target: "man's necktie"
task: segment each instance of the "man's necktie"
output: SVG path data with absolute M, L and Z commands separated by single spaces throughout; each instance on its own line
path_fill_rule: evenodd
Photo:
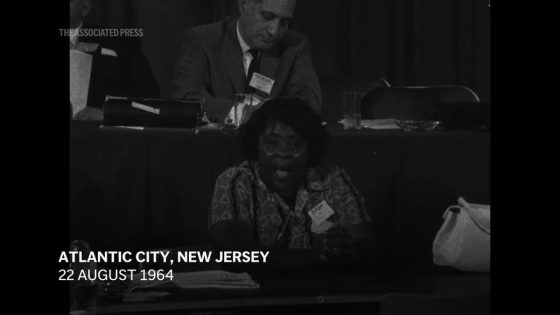
M 258 50 L 256 49 L 251 49 L 247 51 L 253 56 L 251 57 L 253 57 L 250 64 L 248 69 L 245 87 L 245 93 L 254 93 L 255 89 L 254 88 L 249 86 L 249 84 L 251 80 L 254 73 L 260 71 L 260 55 Z

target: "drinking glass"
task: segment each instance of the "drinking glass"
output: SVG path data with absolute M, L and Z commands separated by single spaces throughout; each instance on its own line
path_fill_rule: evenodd
M 345 129 L 361 129 L 361 98 L 362 94 L 358 91 L 345 91 L 343 95 L 344 115 Z
M 249 113 L 250 111 L 248 107 L 252 107 L 258 103 L 256 97 L 251 94 L 240 93 L 236 93 L 234 97 L 234 103 L 226 120 L 226 124 L 232 126 L 236 128 L 248 121 L 250 115 Z

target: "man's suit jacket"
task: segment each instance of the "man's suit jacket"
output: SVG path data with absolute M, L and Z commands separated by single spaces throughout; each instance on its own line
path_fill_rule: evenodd
M 229 19 L 215 23 L 200 26 L 187 30 L 184 35 L 181 48 L 175 69 L 170 98 L 206 98 L 206 111 L 209 117 L 223 121 L 233 104 L 233 98 L 236 93 L 244 93 L 246 77 L 243 64 L 243 54 L 237 36 L 235 19 Z M 260 73 L 275 80 L 275 82 L 270 95 L 259 95 L 264 97 L 297 96 L 306 100 L 320 114 L 321 95 L 319 81 L 314 69 L 307 38 L 302 34 L 288 30 L 285 35 L 277 45 L 269 50 L 263 51 L 260 60 Z
M 142 51 L 140 43 L 137 39 L 133 38 L 113 37 L 87 37 L 80 38 L 80 42 L 99 44 L 98 49 L 89 53 L 93 55 L 87 106 L 92 107 L 101 108 L 106 95 L 111 95 L 133 97 L 160 97 L 160 87 L 154 76 L 149 63 Z M 99 28 L 94 26 L 84 26 L 84 30 Z

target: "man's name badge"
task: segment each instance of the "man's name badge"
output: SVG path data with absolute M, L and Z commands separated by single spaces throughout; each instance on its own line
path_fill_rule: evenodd
M 308 213 L 312 219 L 313 224 L 319 226 L 327 219 L 332 215 L 335 213 L 325 200 L 323 200 L 323 201 L 311 209 Z
M 270 95 L 270 94 L 275 82 L 276 81 L 272 79 L 260 74 L 255 72 L 253 75 L 249 84 L 249 86 L 254 88 L 267 94 Z

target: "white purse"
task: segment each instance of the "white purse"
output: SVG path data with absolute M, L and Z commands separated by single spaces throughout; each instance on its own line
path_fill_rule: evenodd
M 451 206 L 446 210 L 443 216 L 444 222 L 436 236 L 432 247 L 434 263 L 438 265 L 450 266 L 465 271 L 490 272 L 490 205 L 469 204 L 462 198 L 458 198 L 458 205 Z

